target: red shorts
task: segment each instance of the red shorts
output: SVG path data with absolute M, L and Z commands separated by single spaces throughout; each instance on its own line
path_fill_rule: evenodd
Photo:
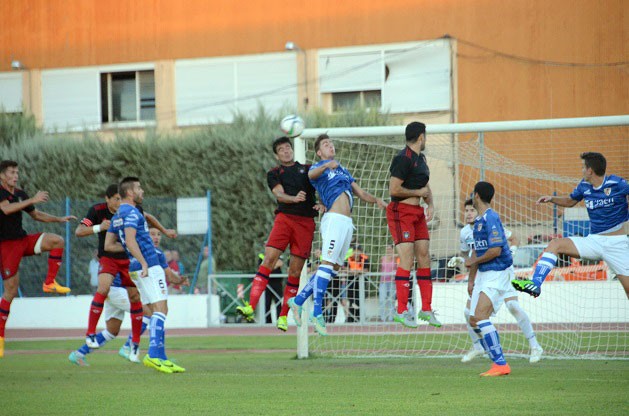
M 393 237 L 395 245 L 407 242 L 413 242 L 419 240 L 429 240 L 429 234 L 426 219 L 424 213 L 424 209 L 420 206 L 396 202 L 391 202 L 387 207 L 386 216 L 389 229 Z
M 135 287 L 135 285 L 131 279 L 129 273 L 129 269 L 130 259 L 115 259 L 103 256 L 99 260 L 99 274 L 104 273 L 112 275 L 115 278 L 117 274 L 120 274 L 121 282 L 122 286 L 127 287 Z
M 307 259 L 310 255 L 315 227 L 315 223 L 313 218 L 294 215 L 282 213 L 278 213 L 275 218 L 274 225 L 266 244 L 267 247 L 273 247 L 283 252 L 290 243 L 290 253 L 295 256 Z
M 42 233 L 37 233 L 28 235 L 20 239 L 0 241 L 0 263 L 2 266 L 1 272 L 3 281 L 13 276 L 18 272 L 19 266 L 22 258 L 25 257 L 34 255 L 34 248 Z

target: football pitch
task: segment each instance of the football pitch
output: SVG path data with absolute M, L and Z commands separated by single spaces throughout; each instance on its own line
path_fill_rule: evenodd
M 169 375 L 123 360 L 116 353 L 123 340 L 114 340 L 101 351 L 89 355 L 90 367 L 77 367 L 67 360 L 68 353 L 80 345 L 81 340 L 27 341 L 7 342 L 7 354 L 0 362 L 0 414 L 9 415 L 378 415 L 524 415 L 535 414 L 604 415 L 627 414 L 629 410 L 629 360 L 544 360 L 533 366 L 524 359 L 509 359 L 513 374 L 498 378 L 482 378 L 477 375 L 490 367 L 489 359 L 479 358 L 468 364 L 459 363 L 459 358 L 316 358 L 298 361 L 295 357 L 295 335 L 280 336 L 249 336 L 169 337 L 168 344 L 170 358 L 188 369 L 186 373 Z

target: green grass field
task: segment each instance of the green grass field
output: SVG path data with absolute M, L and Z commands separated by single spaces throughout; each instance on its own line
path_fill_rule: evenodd
M 213 337 L 173 337 L 169 339 L 169 356 L 189 370 L 183 374 L 164 375 L 141 365 L 126 362 L 114 353 L 123 341 L 114 340 L 102 351 L 89 356 L 90 367 L 77 367 L 68 362 L 67 355 L 81 341 L 24 341 L 7 343 L 8 354 L 0 361 L 0 415 L 309 415 L 494 415 L 564 414 L 577 415 L 613 415 L 629 413 L 629 360 L 544 360 L 536 366 L 523 359 L 510 359 L 513 374 L 499 378 L 480 378 L 478 374 L 490 367 L 487 359 L 478 359 L 470 364 L 461 364 L 458 358 L 421 358 L 343 359 L 323 358 L 296 360 L 294 350 L 295 336 Z

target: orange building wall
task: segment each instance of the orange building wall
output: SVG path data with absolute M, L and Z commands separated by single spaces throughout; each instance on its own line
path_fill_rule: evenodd
M 376 0 L 294 0 L 290 2 L 279 0 L 188 0 L 184 1 L 114 0 L 2 0 L 0 4 L 0 71 L 9 71 L 11 59 L 18 59 L 29 68 L 65 67 L 274 52 L 282 51 L 286 40 L 293 40 L 304 49 L 423 40 L 440 37 L 445 34 L 499 51 L 538 60 L 591 63 L 629 61 L 629 11 L 626 0 L 508 0 Z M 510 59 L 458 43 L 458 122 L 629 114 L 629 67 L 577 67 L 542 65 Z

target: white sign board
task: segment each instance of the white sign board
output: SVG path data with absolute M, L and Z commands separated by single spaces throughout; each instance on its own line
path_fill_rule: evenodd
M 206 234 L 208 227 L 208 209 L 207 198 L 177 198 L 177 233 L 180 235 L 189 235 Z

